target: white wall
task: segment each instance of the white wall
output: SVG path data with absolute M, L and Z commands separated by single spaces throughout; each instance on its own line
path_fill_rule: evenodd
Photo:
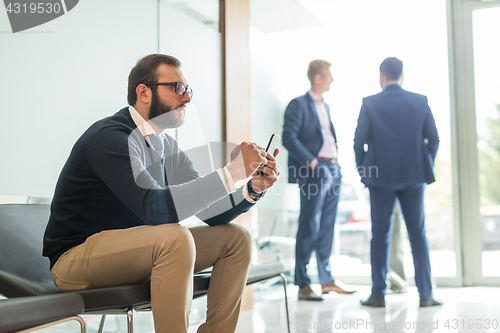
M 213 50 L 196 50 L 197 42 L 210 43 L 217 39 L 218 32 L 214 31 L 208 39 L 206 31 L 211 29 L 196 21 L 162 5 L 159 30 L 158 23 L 158 0 L 87 0 L 79 2 L 77 6 L 66 14 L 50 22 L 23 32 L 12 34 L 6 11 L 0 9 L 0 117 L 3 127 L 0 131 L 0 195 L 19 196 L 52 197 L 59 173 L 74 143 L 89 126 L 97 120 L 113 114 L 127 105 L 127 76 L 139 58 L 158 51 L 158 30 L 161 34 L 160 51 L 180 57 L 186 78 L 195 91 L 194 103 L 198 103 L 197 108 L 207 114 L 202 123 L 210 140 L 220 139 L 220 73 L 218 78 L 199 71 L 202 66 L 209 72 L 220 71 L 220 37 L 217 45 L 213 45 Z M 205 104 L 203 91 L 208 81 L 213 87 Z M 199 60 L 202 56 L 207 60 L 206 65 Z M 183 39 L 175 38 L 176 34 L 187 37 Z M 196 65 L 196 70 L 189 68 Z
M 160 8 L 160 23 L 159 28 L 160 38 L 159 53 L 171 54 L 182 61 L 182 70 L 190 87 L 192 87 L 194 94 L 188 110 L 192 110 L 195 115 L 191 114 L 182 127 L 178 129 L 179 139 L 189 145 L 198 143 L 191 138 L 193 134 L 199 136 L 198 130 L 190 119 L 198 118 L 194 123 L 200 123 L 206 141 L 222 141 L 222 125 L 221 106 L 222 94 L 221 90 L 222 78 L 221 47 L 221 34 L 217 31 L 171 6 L 166 4 L 162 0 Z

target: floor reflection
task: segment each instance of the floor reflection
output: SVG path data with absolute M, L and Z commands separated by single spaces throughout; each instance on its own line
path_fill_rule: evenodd
M 416 288 L 410 288 L 408 293 L 386 296 L 386 308 L 372 308 L 360 306 L 359 301 L 368 297 L 371 289 L 367 286 L 357 286 L 358 293 L 351 295 L 326 295 L 324 302 L 296 301 L 297 288 L 292 285 L 289 289 L 289 299 L 290 315 L 292 332 L 296 333 L 329 332 L 416 332 L 465 332 L 484 333 L 500 332 L 500 288 L 473 287 L 469 288 L 440 288 L 435 290 L 435 297 L 445 302 L 443 306 L 428 308 L 419 308 L 419 298 Z M 271 293 L 267 300 L 255 303 L 254 310 L 242 312 L 236 333 L 268 333 L 287 332 L 284 302 L 277 291 Z

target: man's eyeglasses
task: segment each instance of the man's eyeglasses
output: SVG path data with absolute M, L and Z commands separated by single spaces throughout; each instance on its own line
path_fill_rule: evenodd
M 182 96 L 187 92 L 190 98 L 192 99 L 193 95 L 193 93 L 192 89 L 180 82 L 160 82 L 156 83 L 145 83 L 146 86 L 175 86 L 175 91 L 178 95 Z

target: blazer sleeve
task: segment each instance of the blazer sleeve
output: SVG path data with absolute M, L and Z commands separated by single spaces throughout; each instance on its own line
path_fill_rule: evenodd
M 175 163 L 172 172 L 176 184 L 183 185 L 179 187 L 175 186 L 169 186 L 175 206 L 177 214 L 180 220 L 194 215 L 204 222 L 211 226 L 216 225 L 229 223 L 241 214 L 246 212 L 255 204 L 246 200 L 243 195 L 241 186 L 233 193 L 227 194 L 224 188 L 225 195 L 219 199 L 210 203 L 207 208 L 199 207 L 193 211 L 193 198 L 195 203 L 206 200 L 196 199 L 199 194 L 206 196 L 208 192 L 204 194 L 200 191 L 193 188 L 187 188 L 185 183 L 191 183 L 195 180 L 200 178 L 195 170 L 191 161 L 184 151 L 179 150 L 181 149 L 176 149 L 177 154 L 174 155 Z M 213 172 L 213 183 L 209 186 L 216 192 L 218 192 L 217 188 L 223 184 L 217 172 Z
M 354 143 L 354 147 L 356 163 L 358 168 L 362 166 L 366 153 L 364 149 L 364 145 L 368 142 L 368 138 L 370 134 L 370 127 L 369 116 L 368 116 L 366 103 L 364 100 L 362 105 L 358 119 L 358 123 L 355 132 Z
M 284 121 L 283 142 L 284 147 L 288 149 L 290 155 L 294 157 L 292 158 L 305 164 L 308 161 L 312 161 L 315 157 L 304 145 L 299 138 L 301 127 L 305 120 L 304 104 L 297 99 L 293 99 L 286 108 Z
M 172 174 L 183 171 L 183 175 L 176 177 L 180 184 L 170 184 L 165 188 L 160 187 L 142 164 L 141 153 L 141 142 L 133 140 L 129 142 L 129 134 L 121 129 L 100 130 L 88 144 L 89 161 L 95 173 L 122 202 L 126 206 L 147 224 L 154 225 L 169 223 L 176 223 L 186 218 L 197 214 L 229 196 L 217 172 L 215 171 L 199 178 L 188 157 L 182 152 L 167 155 L 166 164 L 173 159 L 171 167 L 175 169 Z M 210 217 L 215 217 L 221 213 L 221 209 L 217 209 Z M 223 222 L 230 222 L 226 217 Z M 178 151 L 175 145 L 173 152 Z M 231 204 L 225 206 L 232 208 Z M 241 208 L 242 212 L 247 206 Z
M 427 144 L 427 148 L 432 161 L 433 163 L 436 156 L 439 145 L 439 138 L 437 129 L 433 115 L 431 110 L 427 102 L 427 97 L 426 100 L 426 116 L 424 126 L 424 134 L 423 132 L 424 139 L 428 140 Z
M 244 198 L 242 188 L 242 186 L 232 193 L 210 206 L 210 207 L 196 215 L 202 221 L 211 226 L 223 224 L 227 224 L 243 213 L 247 212 L 256 203 L 251 203 Z M 246 182 L 244 186 L 247 186 Z

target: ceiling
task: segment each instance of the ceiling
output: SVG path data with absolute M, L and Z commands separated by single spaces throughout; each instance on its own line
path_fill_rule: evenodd
M 269 33 L 304 28 L 318 26 L 322 25 L 321 21 L 305 8 L 307 1 L 295 0 L 250 0 L 250 12 L 251 26 L 259 30 L 264 33 Z M 165 0 L 167 4 L 179 10 L 203 23 L 218 29 L 219 15 L 219 0 Z

